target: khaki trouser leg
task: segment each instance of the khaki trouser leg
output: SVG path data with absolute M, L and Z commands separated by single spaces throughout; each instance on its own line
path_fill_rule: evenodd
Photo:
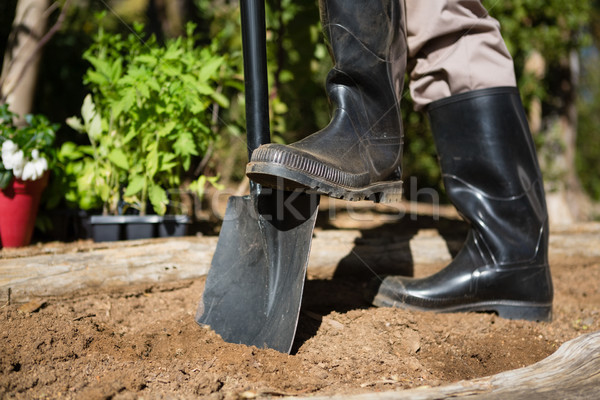
M 513 62 L 501 36 L 499 22 L 488 15 L 480 0 L 405 0 L 406 4 L 409 86 L 416 109 L 421 109 L 431 102 L 459 93 L 498 86 L 516 86 Z

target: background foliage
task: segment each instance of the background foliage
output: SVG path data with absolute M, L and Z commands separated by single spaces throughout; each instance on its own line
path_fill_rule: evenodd
M 589 24 L 586 30 L 591 37 L 592 42 L 581 50 L 582 60 L 582 71 L 577 106 L 579 118 L 576 147 L 577 151 L 577 172 L 585 188 L 596 201 L 600 200 L 600 75 L 600 1 L 593 0 L 589 16 Z

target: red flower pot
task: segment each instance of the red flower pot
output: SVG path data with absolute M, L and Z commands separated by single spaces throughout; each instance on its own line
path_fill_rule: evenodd
M 0 191 L 0 240 L 3 247 L 19 247 L 28 245 L 31 241 L 41 195 L 48 182 L 49 175 L 47 172 L 43 177 L 35 181 L 23 181 L 15 179 L 8 187 Z

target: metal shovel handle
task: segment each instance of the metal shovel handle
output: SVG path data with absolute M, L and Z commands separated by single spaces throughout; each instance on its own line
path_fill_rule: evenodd
M 247 145 L 249 158 L 254 150 L 262 144 L 270 143 L 269 112 L 267 70 L 266 39 L 265 6 L 265 0 L 240 0 L 244 71 L 246 110 Z

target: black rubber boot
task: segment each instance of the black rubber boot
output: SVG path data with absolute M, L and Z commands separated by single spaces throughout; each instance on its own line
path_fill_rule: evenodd
M 250 179 L 263 185 L 287 190 L 302 189 L 349 200 L 370 199 L 383 202 L 399 200 L 402 192 L 401 171 L 402 147 L 402 125 L 399 105 L 406 62 L 406 43 L 402 0 L 320 0 L 322 25 L 334 60 L 334 66 L 327 76 L 326 89 L 334 109 L 332 120 L 326 128 L 290 145 L 270 144 L 261 146 L 253 153 L 246 172 Z
M 374 305 L 443 312 L 492 311 L 505 318 L 545 321 L 551 320 L 553 290 L 547 255 L 548 247 L 548 220 L 542 179 L 533 142 L 517 88 L 502 87 L 474 91 L 449 97 L 432 103 L 428 108 L 431 125 L 439 156 L 445 186 L 448 196 L 471 228 L 463 248 L 446 268 L 427 278 L 388 277 L 379 283 L 378 292 L 373 301 Z

